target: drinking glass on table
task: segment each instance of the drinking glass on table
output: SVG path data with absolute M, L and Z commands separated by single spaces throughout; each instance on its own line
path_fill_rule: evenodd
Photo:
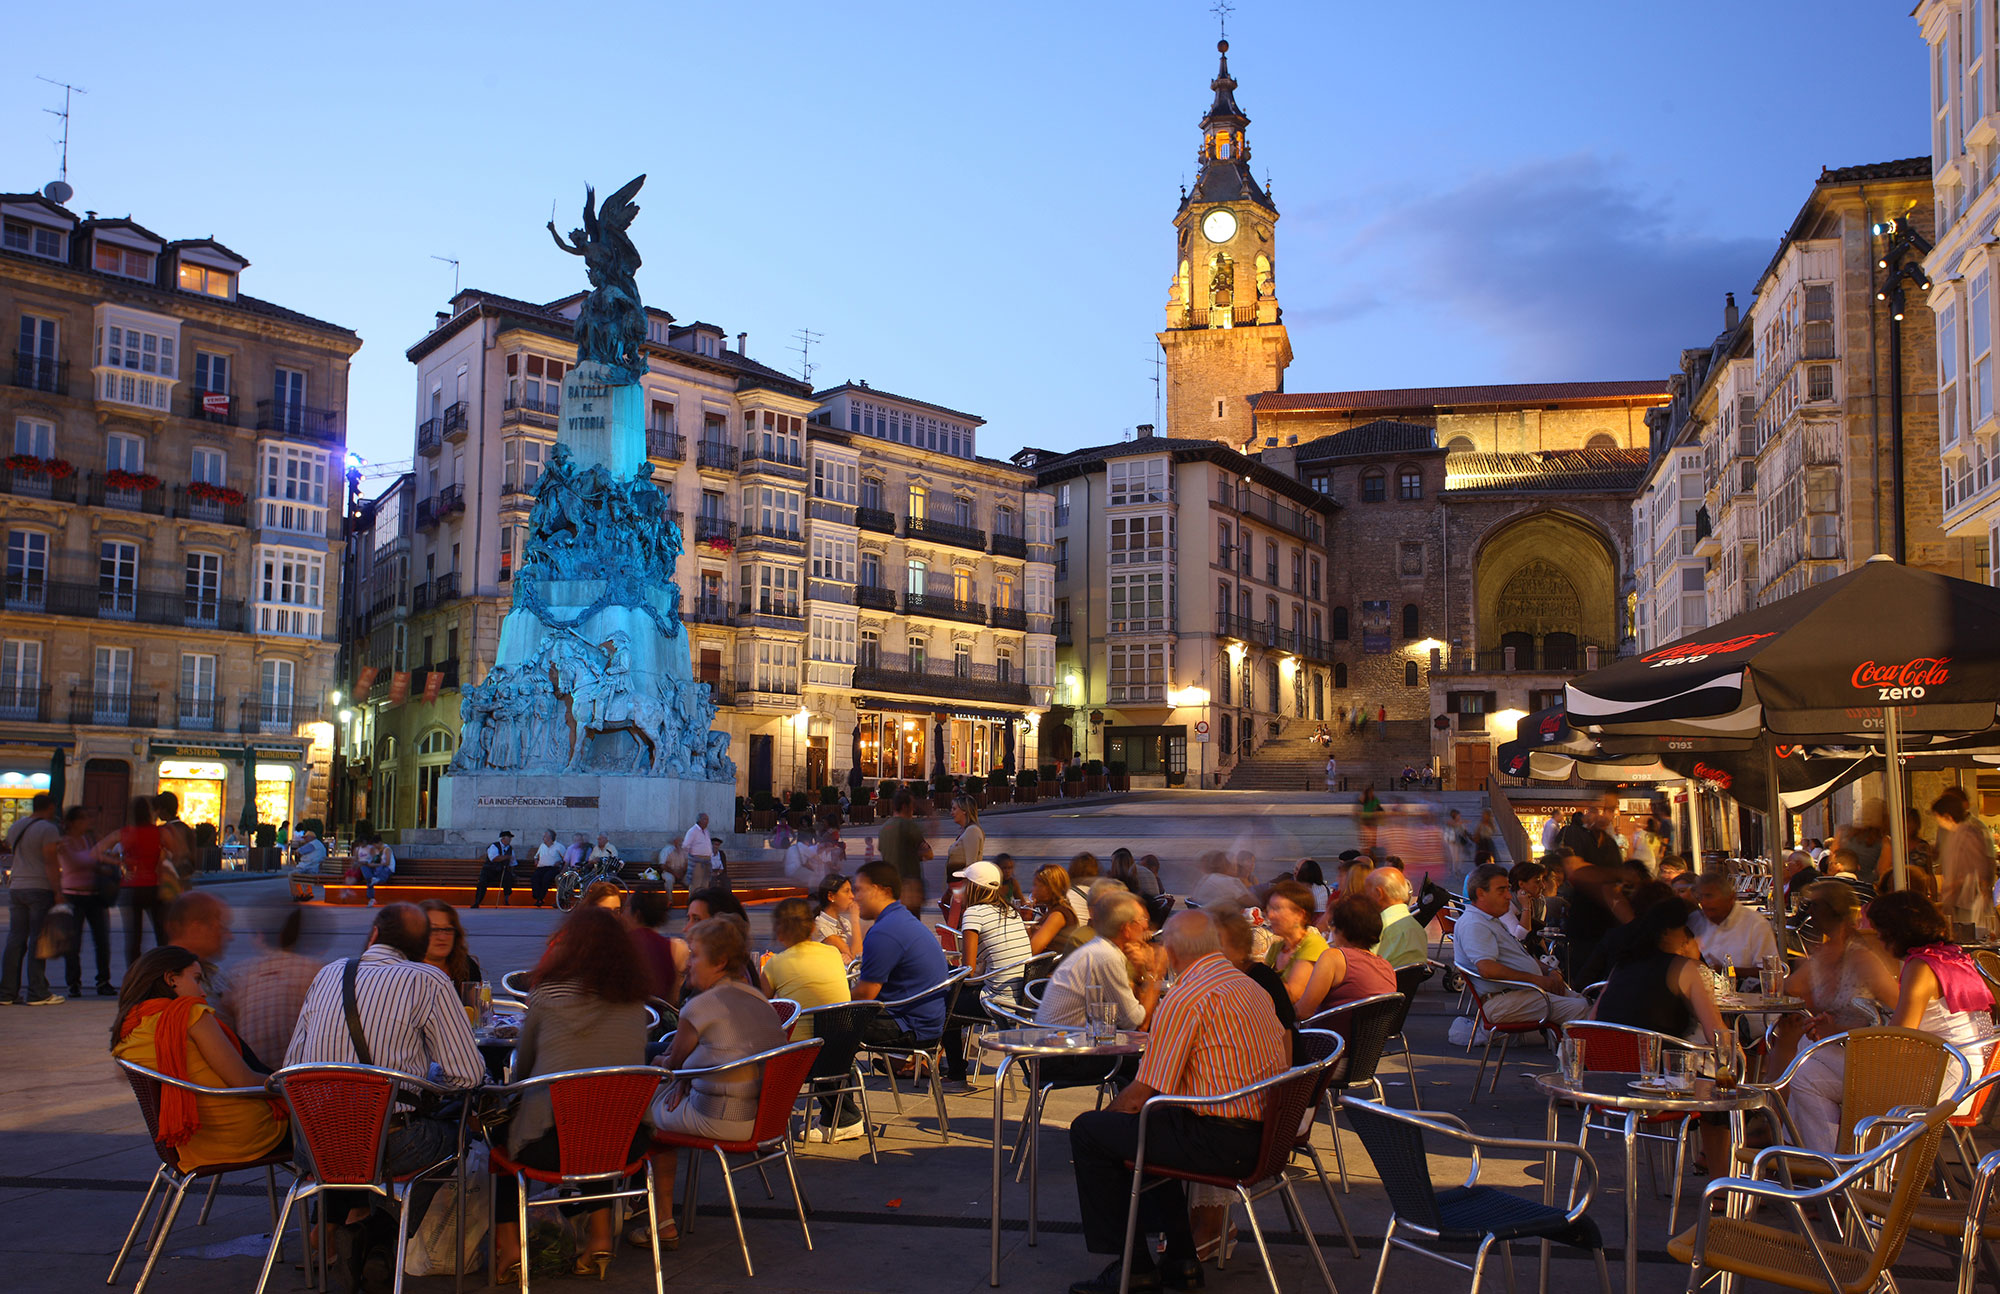
M 1733 1091 L 1744 1070 L 1744 1055 L 1739 1041 L 1733 1030 L 1726 1030 L 1716 1038 L 1713 1048 L 1713 1066 L 1716 1089 L 1721 1092 Z
M 1660 1076 L 1661 1054 L 1661 1039 L 1658 1035 L 1648 1034 L 1637 1038 L 1636 1043 L 1642 1079 L 1650 1083 L 1656 1083 Z
M 1787 977 L 1787 966 L 1785 958 L 1779 954 L 1770 954 L 1760 959 L 1761 974 L 1763 991 L 1766 996 L 1775 997 L 1783 995 L 1784 982 Z
M 1586 1071 L 1585 1039 L 1565 1036 L 1559 1042 L 1558 1057 L 1561 1074 L 1565 1083 L 1573 1088 L 1582 1085 Z
M 1092 1042 L 1103 1042 L 1111 1040 L 1116 1034 L 1115 1005 L 1105 985 L 1093 984 L 1086 988 L 1085 1023 L 1085 1036 Z
M 1694 1052 L 1677 1047 L 1663 1050 L 1661 1078 L 1664 1085 L 1677 1091 L 1685 1091 L 1691 1088 L 1695 1073 Z
M 491 986 L 484 982 L 465 984 L 461 990 L 461 999 L 467 1014 L 469 1026 L 476 1031 L 491 1023 Z

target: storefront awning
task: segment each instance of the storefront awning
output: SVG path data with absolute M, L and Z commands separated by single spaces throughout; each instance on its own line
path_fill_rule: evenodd
M 182 760 L 203 761 L 232 760 L 240 763 L 246 750 L 242 744 L 224 745 L 200 745 L 154 742 L 149 743 L 148 758 L 152 760 Z M 276 761 L 304 762 L 308 748 L 302 743 L 268 743 L 260 741 L 254 746 L 259 762 Z
M 1028 710 L 995 710 L 968 708 L 943 701 L 929 704 L 864 696 L 860 696 L 854 701 L 858 710 L 923 715 L 927 717 L 942 713 L 949 719 L 1000 721 L 1013 721 L 1026 717 Z

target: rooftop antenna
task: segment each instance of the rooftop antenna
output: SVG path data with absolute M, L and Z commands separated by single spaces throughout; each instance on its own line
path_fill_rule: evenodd
M 88 94 L 86 88 L 38 75 L 37 79 L 66 90 L 63 109 L 44 109 L 48 114 L 57 116 L 62 121 L 62 133 L 59 143 L 60 153 L 59 178 L 44 187 L 43 194 L 50 200 L 59 204 L 67 202 L 74 194 L 74 190 L 67 182 L 67 156 L 72 99 L 75 94 Z
M 787 348 L 802 354 L 801 371 L 802 380 L 809 384 L 812 380 L 812 374 L 816 366 L 810 362 L 810 348 L 814 342 L 824 340 L 822 334 L 803 327 L 791 335 L 801 344 Z
M 1156 429 L 1162 425 L 1161 404 L 1163 348 L 1157 341 L 1151 357 L 1154 369 L 1153 382 L 1155 386 L 1155 424 Z
M 431 259 L 450 264 L 453 268 L 454 276 L 453 299 L 459 294 L 459 279 L 460 261 L 454 258 L 432 254 Z

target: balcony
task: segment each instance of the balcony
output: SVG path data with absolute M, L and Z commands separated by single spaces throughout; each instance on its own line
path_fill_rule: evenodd
M 438 518 L 442 519 L 446 516 L 465 512 L 464 487 L 460 484 L 451 484 L 441 488 L 436 497 Z
M 501 420 L 502 427 L 519 424 L 524 424 L 544 429 L 555 429 L 558 424 L 558 403 L 548 402 L 516 396 L 504 399 Z
M 892 535 L 895 533 L 896 519 L 894 514 L 886 510 L 862 506 L 854 510 L 853 522 L 859 529 Z
M 1027 548 L 1027 560 L 1038 563 L 1053 564 L 1056 559 L 1056 550 L 1054 544 L 1028 543 Z
M 419 531 L 436 526 L 440 519 L 434 497 L 418 500 L 415 515 L 415 526 Z
M 158 718 L 158 694 L 115 690 L 97 691 L 86 687 L 72 688 L 69 720 L 71 724 L 142 728 L 156 727 Z
M 736 535 L 736 524 L 713 514 L 702 513 L 696 516 L 696 543 L 713 544 L 724 548 L 733 547 Z
M 0 465 L 0 492 L 17 497 L 44 499 L 60 502 L 72 503 L 76 501 L 78 479 L 72 469 L 69 475 L 57 476 L 41 471 L 17 470 Z M 61 460 L 42 460 L 61 464 L 62 469 L 69 470 L 69 465 Z
M 58 395 L 68 395 L 69 364 L 55 357 L 27 354 L 16 350 L 9 385 L 21 388 Z
M 246 734 L 293 735 L 301 724 L 316 721 L 319 717 L 319 706 L 314 702 L 303 701 L 288 697 L 278 698 L 246 697 L 241 701 L 239 709 L 239 730 Z
M 877 585 L 857 584 L 853 592 L 853 600 L 857 606 L 891 612 L 896 611 L 896 593 L 894 589 Z
M 746 473 L 754 472 L 803 482 L 808 478 L 803 458 L 782 448 L 772 447 L 745 450 L 740 459 L 740 470 Z
M 874 691 L 1004 704 L 1029 705 L 1030 695 L 1025 679 L 1015 676 L 1002 680 L 996 665 L 967 663 L 961 670 L 949 662 L 914 659 L 902 654 L 881 653 L 854 666 L 853 687 L 857 690 Z
M 457 401 L 446 409 L 443 415 L 441 432 L 444 440 L 450 442 L 464 441 L 468 434 L 468 404 L 464 401 Z
M 740 601 L 737 608 L 737 620 L 739 624 L 787 630 L 802 630 L 804 626 L 803 604 L 796 601 L 787 601 L 761 596 L 757 599 Z
M 1458 653 L 1453 657 L 1451 673 L 1531 673 L 1569 675 L 1598 668 L 1600 662 L 1608 662 L 1615 658 L 1616 650 L 1593 644 L 1573 644 L 1543 642 L 1538 651 L 1534 645 Z
M 928 517 L 908 517 L 905 522 L 905 538 L 919 539 L 981 552 L 985 550 L 985 533 L 979 529 L 936 520 Z
M 433 605 L 433 584 L 427 581 L 416 584 L 413 588 L 411 596 L 411 609 L 413 613 L 420 613 L 430 610 Z
M 718 594 L 698 597 L 682 607 L 682 619 L 694 623 L 726 626 L 735 624 L 734 610 L 728 600 Z
M 1056 644 L 1065 646 L 1073 644 L 1071 621 L 1067 617 L 1055 620 L 1053 629 Z
M 1024 608 L 1006 608 L 994 607 L 990 614 L 990 626 L 996 629 L 1026 631 L 1028 624 L 1028 617 Z
M 442 420 L 438 417 L 423 421 L 417 428 L 416 447 L 419 454 L 426 455 L 434 455 L 439 452 L 442 444 L 441 433 Z
M 649 428 L 645 434 L 647 456 L 652 459 L 671 462 L 679 462 L 685 459 L 685 437 L 673 433 Z
M 734 679 L 717 674 L 697 678 L 697 682 L 705 684 L 709 687 L 712 700 L 717 707 L 734 705 L 735 696 Z
M 739 455 L 736 446 L 720 442 L 704 439 L 698 443 L 697 468 L 733 473 L 737 470 Z
M 0 685 L 0 721 L 27 722 L 50 722 L 49 704 L 50 690 L 48 685 L 9 682 Z
M 460 576 L 458 572 L 450 572 L 436 577 L 431 583 L 433 605 L 441 606 L 460 597 Z
M 757 524 L 745 523 L 740 530 L 740 546 L 747 550 L 754 549 L 773 550 L 803 553 L 805 539 L 803 531 L 795 527 L 774 522 L 769 524 Z
M 193 486 L 176 486 L 174 492 L 173 515 L 191 520 L 242 527 L 247 525 L 247 501 L 240 498 L 234 502 L 212 497 L 193 494 Z
M 1027 557 L 1028 546 L 1024 537 L 1020 536 L 996 533 L 991 536 L 990 551 L 993 555 L 1023 559 Z
M 1258 306 L 1254 304 L 1242 305 L 1189 307 L 1184 313 L 1180 327 L 1189 329 L 1224 328 L 1253 325 L 1257 322 Z
M 193 420 L 231 426 L 237 425 L 238 408 L 230 391 L 190 388 L 187 393 L 185 416 Z
M 855 525 L 855 510 L 851 504 L 834 502 L 822 499 L 813 499 L 808 501 L 808 515 L 810 519 L 848 526 Z
M 174 727 L 183 731 L 214 732 L 219 730 L 224 703 L 212 693 L 192 696 L 176 696 Z
M 1257 494 L 1245 487 L 1222 484 L 1217 487 L 1215 502 L 1220 506 L 1232 509 L 1244 516 L 1257 519 L 1310 543 L 1321 543 L 1322 529 L 1319 518 L 1311 513 L 1279 502 L 1273 498 Z
M 1066 526 L 1070 520 L 1070 508 L 1066 505 L 1058 505 L 1054 510 L 1053 524 L 1057 526 Z
M 846 583 L 813 579 L 808 581 L 806 595 L 808 600 L 844 605 L 853 604 L 855 600 L 852 585 Z
M 169 592 L 19 578 L 5 581 L 4 609 L 104 620 L 235 631 L 245 627 L 242 601 L 180 591 Z
M 338 444 L 342 439 L 336 411 L 314 408 L 291 401 L 261 400 L 257 404 L 256 430 L 324 444 Z
M 1269 647 L 1296 650 L 1296 636 L 1281 629 L 1277 622 L 1263 622 L 1225 612 L 1218 612 L 1218 636 Z
M 789 713 L 799 708 L 800 682 L 796 673 L 788 677 L 774 672 L 768 672 L 759 677 L 722 680 L 721 689 L 730 695 L 730 703 L 740 708 L 776 709 Z
M 1310 660 L 1320 663 L 1332 663 L 1334 656 L 1334 644 L 1329 640 L 1317 637 L 1303 637 L 1299 640 L 1301 654 Z
M 501 507 L 506 508 L 530 508 L 534 500 L 535 490 L 533 486 L 524 485 L 512 478 L 508 478 L 503 481 L 501 491 Z
M 911 593 L 905 596 L 905 614 L 976 624 L 985 624 L 987 608 L 979 602 L 959 599 L 948 593 Z
M 157 515 L 164 515 L 166 511 L 165 491 L 157 479 L 136 474 L 129 474 L 140 480 L 150 480 L 155 483 L 148 487 L 118 488 L 109 483 L 106 474 L 92 472 L 86 478 L 86 501 L 91 505 L 119 510 Z

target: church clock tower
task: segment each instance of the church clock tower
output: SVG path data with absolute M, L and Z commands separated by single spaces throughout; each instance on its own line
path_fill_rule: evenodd
M 1166 406 L 1167 433 L 1172 437 L 1219 440 L 1243 448 L 1253 439 L 1252 398 L 1279 389 L 1293 354 L 1274 288 L 1276 206 L 1252 176 L 1246 130 L 1249 119 L 1235 103 L 1225 40 L 1217 43 L 1221 58 L 1212 103 L 1201 123 L 1200 172 L 1176 214 L 1177 256 L 1163 331 L 1157 336 L 1164 349 L 1168 390 Z

